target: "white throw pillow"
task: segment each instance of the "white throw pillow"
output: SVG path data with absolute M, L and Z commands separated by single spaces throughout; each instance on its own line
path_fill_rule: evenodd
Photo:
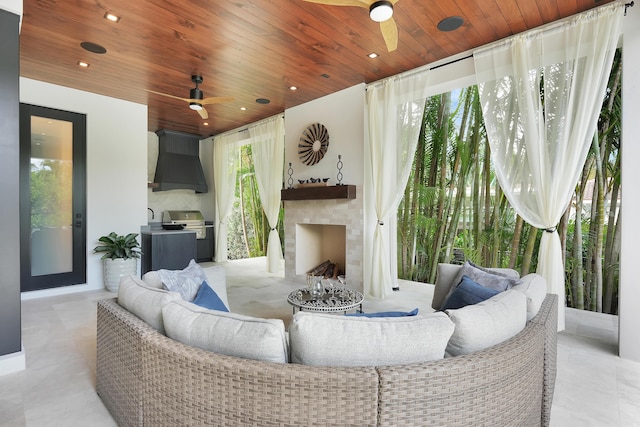
M 450 339 L 446 350 L 448 354 L 453 356 L 472 353 L 492 346 L 502 342 L 516 335 L 525 327 L 527 316 L 527 301 L 525 295 L 521 292 L 511 289 L 500 293 L 489 299 L 473 305 L 469 305 L 459 309 L 445 311 L 455 325 L 455 329 Z
M 230 310 L 227 293 L 226 280 L 226 272 L 222 266 L 211 266 L 207 267 L 204 267 L 203 270 L 207 278 L 207 282 L 211 288 L 215 291 L 218 296 L 229 310 Z
M 532 318 L 536 316 L 547 294 L 547 286 L 546 281 L 540 274 L 532 273 L 521 278 L 522 284 L 513 287 L 512 289 L 517 290 L 524 293 L 527 298 L 527 321 L 531 320 Z
M 163 335 L 165 331 L 162 314 L 162 307 L 171 302 L 171 301 L 180 300 L 179 294 L 162 289 L 155 288 L 147 286 L 145 282 L 132 275 L 128 275 L 121 278 L 118 290 L 118 304 L 132 313 L 144 321 Z
M 424 315 L 401 317 L 378 317 L 372 318 L 343 316 L 332 314 L 297 312 L 294 317 L 289 329 L 289 334 L 292 363 L 320 366 L 380 366 L 406 364 L 435 360 L 443 358 L 446 345 L 453 331 L 454 325 L 443 312 Z
M 206 275 L 200 266 L 192 259 L 187 267 L 182 270 L 171 270 L 161 269 L 157 271 L 158 275 L 166 289 L 180 294 L 183 300 L 188 301 L 193 301 L 201 285 L 206 279 Z
M 160 278 L 157 271 L 153 270 L 154 271 L 149 271 L 142 276 L 142 280 L 150 287 L 156 288 L 159 289 L 165 289 L 161 279 Z
M 162 311 L 167 336 L 186 345 L 221 354 L 249 359 L 280 363 L 286 363 L 288 359 L 287 341 L 284 323 L 281 319 L 262 319 L 231 313 L 205 309 L 189 302 L 177 300 L 165 306 Z

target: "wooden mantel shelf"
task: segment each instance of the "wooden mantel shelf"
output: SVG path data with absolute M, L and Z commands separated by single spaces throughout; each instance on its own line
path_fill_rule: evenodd
M 281 200 L 311 200 L 334 199 L 356 199 L 356 185 L 337 185 L 335 186 L 311 187 L 288 189 L 281 189 Z

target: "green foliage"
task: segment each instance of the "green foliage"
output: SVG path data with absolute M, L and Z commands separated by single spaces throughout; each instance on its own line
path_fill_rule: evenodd
M 30 175 L 31 203 L 31 224 L 33 230 L 44 227 L 58 227 L 67 226 L 72 223 L 72 163 L 56 160 L 44 160 L 40 164 L 32 163 Z
M 465 258 L 481 265 L 514 268 L 524 273 L 535 272 L 537 264 L 537 254 L 543 232 L 521 220 L 506 200 L 497 182 L 490 160 L 490 153 L 477 86 L 427 98 L 413 169 L 397 212 L 398 222 L 398 276 L 403 279 L 434 283 L 437 263 L 452 261 L 454 248 L 464 251 Z M 602 105 L 597 134 L 572 201 L 565 216 L 565 225 L 560 224 L 559 229 L 565 254 L 567 306 L 616 313 L 618 290 L 620 233 L 617 198 L 620 191 L 621 95 L 621 55 L 618 51 L 613 65 L 608 89 Z M 576 231 L 576 215 L 579 226 Z
M 240 148 L 240 159 L 235 193 L 236 197 L 233 209 L 228 221 L 228 259 L 239 259 L 251 257 L 257 257 L 266 255 L 268 240 L 270 229 L 260 198 L 253 162 L 251 146 L 247 145 Z M 282 223 L 283 209 L 281 208 L 278 220 L 278 228 L 282 245 L 284 238 Z
M 119 235 L 114 232 L 112 232 L 107 235 L 100 237 L 98 240 L 101 244 L 92 249 L 97 253 L 103 253 L 101 259 L 120 259 L 140 258 L 142 253 L 139 245 L 137 239 L 138 234 L 132 233 L 125 235 Z

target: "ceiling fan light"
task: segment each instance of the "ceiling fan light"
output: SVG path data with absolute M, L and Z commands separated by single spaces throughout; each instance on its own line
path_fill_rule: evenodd
M 198 111 L 202 109 L 202 104 L 195 102 L 190 102 L 189 107 L 190 109 Z
M 391 18 L 393 14 L 393 4 L 389 1 L 382 0 L 380 1 L 376 1 L 370 5 L 370 17 L 373 21 L 378 22 L 382 22 L 387 20 Z

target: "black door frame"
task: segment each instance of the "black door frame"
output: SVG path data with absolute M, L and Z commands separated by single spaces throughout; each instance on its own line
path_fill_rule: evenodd
M 22 103 L 20 103 L 20 225 L 21 292 L 59 287 L 86 283 L 87 274 L 86 269 L 86 115 L 82 114 Z M 72 241 L 73 239 L 72 272 L 35 276 L 31 275 L 31 200 L 30 177 L 31 141 L 31 116 L 42 117 L 71 122 L 73 127 L 73 162 L 72 183 L 73 199 L 72 204 L 73 216 Z

